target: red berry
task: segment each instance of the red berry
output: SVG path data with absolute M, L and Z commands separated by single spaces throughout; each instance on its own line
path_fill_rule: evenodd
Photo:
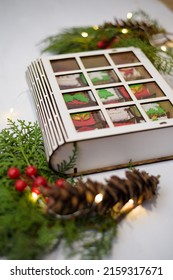
M 16 181 L 15 184 L 15 189 L 20 192 L 24 191 L 25 187 L 26 189 L 27 184 L 24 180 L 20 179 Z
M 10 169 L 9 167 L 7 174 L 10 179 L 15 179 L 19 177 L 20 175 L 20 170 L 19 169 L 15 167 L 11 167 Z
M 64 188 L 65 179 L 61 178 L 58 178 L 55 182 L 55 184 L 57 187 Z
M 31 177 L 37 175 L 37 168 L 34 166 L 28 166 L 25 171 L 27 173 L 25 174 Z
M 99 41 L 97 44 L 97 47 L 101 49 L 105 48 L 106 44 L 106 41 L 102 40 L 103 41 Z
M 31 192 L 34 193 L 36 193 L 38 195 L 42 194 L 41 193 L 38 187 L 34 186 L 31 188 Z
M 34 180 L 33 185 L 33 187 L 44 186 L 48 183 L 47 182 L 45 178 L 41 176 L 39 176 Z

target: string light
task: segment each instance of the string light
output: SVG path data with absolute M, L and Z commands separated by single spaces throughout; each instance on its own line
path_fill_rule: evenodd
M 124 34 L 127 34 L 128 33 L 128 29 L 124 28 L 120 31 Z
M 120 211 L 122 213 L 127 213 L 133 209 L 134 207 L 134 200 L 133 199 L 129 199 L 129 201 L 124 205 L 123 206 Z
M 129 199 L 128 203 L 131 205 L 135 204 L 134 203 L 134 200 L 133 199 Z
M 88 37 L 88 33 L 87 32 L 83 32 L 82 31 L 81 36 L 85 38 Z
M 34 201 L 36 201 L 38 199 L 38 195 L 34 192 L 31 193 L 32 199 Z
M 103 195 L 104 194 L 100 193 L 96 195 L 95 198 L 95 203 L 97 203 L 97 204 L 101 202 L 103 199 Z
M 7 112 L 4 114 L 4 118 L 5 120 L 9 119 L 13 120 L 18 117 L 19 113 L 18 115 L 18 111 L 17 113 L 16 110 L 12 107 L 10 108 L 9 108 Z
M 166 52 L 167 51 L 167 47 L 163 45 L 163 46 L 160 47 L 162 51 Z
M 131 12 L 128 12 L 126 17 L 128 18 L 126 19 L 131 19 L 133 15 Z
M 98 25 L 94 25 L 92 26 L 94 30 L 98 30 L 99 28 L 99 26 Z
M 129 215 L 127 216 L 127 220 L 131 221 L 135 219 L 136 220 L 137 218 L 141 218 L 143 215 L 143 217 L 148 215 L 148 212 L 147 211 L 143 206 L 139 205 L 137 207 L 133 208 L 133 211 L 130 211 Z
M 34 192 L 31 192 L 31 200 L 35 202 L 36 201 L 38 200 L 39 196 L 39 195 Z

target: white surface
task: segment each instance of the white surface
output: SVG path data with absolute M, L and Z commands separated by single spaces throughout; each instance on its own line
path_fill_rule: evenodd
M 32 0 L 28 1 L 20 0 L 0 0 L 0 32 L 1 36 L 0 51 L 0 94 L 1 98 L 0 107 L 0 129 L 6 126 L 6 117 L 11 115 L 11 117 L 32 121 L 36 120 L 33 104 L 28 91 L 28 87 L 25 80 L 25 71 L 28 64 L 40 56 L 40 47 L 39 43 L 46 37 L 61 31 L 67 27 L 100 24 L 106 21 L 113 21 L 113 18 L 125 18 L 127 12 L 142 9 L 155 19 L 170 32 L 173 24 L 173 13 L 157 0 L 103 0 L 79 0 Z M 137 209 L 136 213 L 132 212 L 119 226 L 118 236 L 115 240 L 112 250 L 112 254 L 107 258 L 118 259 L 173 259 L 173 244 L 172 240 L 173 230 L 173 220 L 172 216 L 173 208 L 173 180 L 172 176 L 173 168 L 173 161 L 160 163 L 140 167 L 153 175 L 161 174 L 160 182 L 159 195 L 155 205 L 149 203 L 143 208 Z M 112 172 L 89 176 L 100 181 L 110 176 Z M 59 252 L 55 251 L 47 257 L 48 259 L 64 258 Z M 124 177 L 124 170 L 120 170 L 113 173 Z M 10 108 L 14 109 L 12 114 L 10 112 Z

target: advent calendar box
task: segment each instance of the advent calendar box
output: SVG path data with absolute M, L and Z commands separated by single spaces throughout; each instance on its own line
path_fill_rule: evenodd
M 51 168 L 58 171 L 60 164 L 63 160 L 67 161 L 72 154 L 75 146 L 78 154 L 75 168 L 66 172 L 70 174 L 83 174 L 129 166 L 130 160 L 134 165 L 169 159 L 173 159 L 173 91 L 140 49 L 131 47 L 79 53 L 42 57 L 31 63 L 26 72 L 27 80 L 34 99 L 39 123 L 42 131 L 47 159 Z

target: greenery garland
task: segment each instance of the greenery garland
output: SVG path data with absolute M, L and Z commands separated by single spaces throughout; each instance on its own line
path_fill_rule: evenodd
M 41 259 L 54 248 L 63 245 L 68 259 L 76 254 L 79 259 L 101 259 L 107 256 L 111 252 L 112 244 L 117 232 L 117 223 L 133 208 L 122 210 L 131 197 L 136 201 L 134 207 L 143 201 L 152 198 L 156 192 L 159 181 L 157 177 L 148 175 L 145 171 L 141 172 L 135 170 L 126 172 L 127 179 L 125 180 L 115 176 L 111 177 L 106 186 L 100 183 L 89 180 L 85 183 L 81 180 L 74 182 L 73 178 L 62 178 L 63 174 L 63 167 L 71 166 L 73 160 L 76 156 L 76 148 L 73 153 L 69 158 L 69 163 L 64 161 L 61 167 L 61 174 L 54 173 L 48 166 L 45 155 L 41 131 L 37 123 L 30 123 L 20 120 L 16 123 L 8 119 L 8 127 L 2 130 L 0 134 L 0 234 L 0 257 L 11 259 Z M 96 196 L 102 194 L 103 199 L 96 203 Z M 36 194 L 37 199 L 33 199 L 32 193 Z
M 169 46 L 169 35 L 166 30 L 159 25 L 156 20 L 152 20 L 144 11 L 134 12 L 132 18 L 124 20 L 115 19 L 114 22 L 106 22 L 101 25 L 87 26 L 79 27 L 75 27 L 64 30 L 60 33 L 49 37 L 42 41 L 44 45 L 42 52 L 48 52 L 54 54 L 58 54 L 78 52 L 102 49 L 111 48 L 128 47 L 133 46 L 141 49 L 160 72 L 167 73 L 171 73 L 173 66 L 173 49 Z M 155 38 L 162 36 L 162 41 L 166 44 L 168 43 L 167 49 L 162 50 L 161 46 L 155 43 Z
M 79 258 L 87 258 L 92 259 L 101 258 L 110 252 L 112 240 L 116 235 L 116 223 L 112 222 L 112 218 L 108 215 L 92 217 L 88 216 L 84 218 L 82 217 L 65 221 L 56 218 L 49 214 L 45 214 L 45 205 L 38 200 L 36 202 L 31 199 L 31 193 L 29 188 L 22 192 L 17 192 L 14 187 L 14 181 L 8 178 L 7 173 L 8 169 L 12 166 L 17 166 L 23 174 L 26 167 L 31 164 L 37 166 L 39 174 L 46 177 L 50 183 L 60 176 L 54 173 L 47 165 L 41 133 L 37 123 L 30 123 L 20 120 L 16 123 L 8 119 L 8 128 L 3 129 L 0 134 L 0 237 L 0 257 L 11 259 L 38 259 L 43 258 L 45 254 L 49 252 L 55 247 L 63 243 L 68 258 L 70 253 L 76 254 L 80 253 Z M 81 240 L 81 247 L 78 253 L 79 247 L 75 247 L 76 240 Z M 90 238 L 85 238 L 90 230 Z M 66 166 L 69 164 L 64 162 L 62 166 Z M 62 169 L 60 175 L 62 177 Z

